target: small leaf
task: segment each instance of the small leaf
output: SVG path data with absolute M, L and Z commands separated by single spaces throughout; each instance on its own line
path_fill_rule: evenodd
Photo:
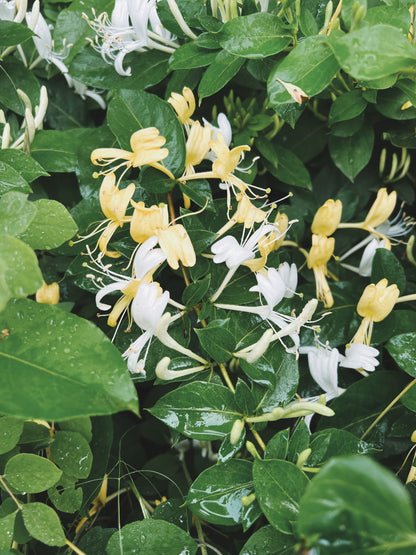
M 29 193 L 33 191 L 27 182 L 22 176 L 20 172 L 17 171 L 11 166 L 7 163 L 0 161 L 0 194 L 6 193 L 10 191 L 14 191 L 24 193 Z
M 54 546 L 63 546 L 67 542 L 58 516 L 52 508 L 42 503 L 36 502 L 24 504 L 22 510 L 23 519 L 25 526 L 32 537 L 47 545 Z
M 68 475 L 78 478 L 87 478 L 90 472 L 92 463 L 92 454 L 87 441 L 82 435 L 76 432 L 68 431 L 56 431 L 54 440 L 50 447 L 52 460 Z
M 235 348 L 235 341 L 233 335 L 227 330 L 227 320 L 212 320 L 205 328 L 199 329 L 194 329 L 200 341 L 202 347 L 216 362 L 223 363 L 227 362 L 230 359 Z
M 214 60 L 218 52 L 198 48 L 198 45 L 193 42 L 187 42 L 175 50 L 170 59 L 169 64 L 172 69 L 189 69 L 209 66 Z
M 62 473 L 50 460 L 33 454 L 25 453 L 21 453 L 11 458 L 7 463 L 5 469 L 5 477 L 9 485 L 14 489 L 20 492 L 31 493 L 38 493 L 46 490 L 54 485 L 61 477 Z
M 200 302 L 209 289 L 210 283 L 210 274 L 204 278 L 188 285 L 185 289 L 182 296 L 182 300 L 185 305 L 191 307 L 195 305 Z
M 18 442 L 23 430 L 24 420 L 8 416 L 0 417 L 0 454 L 6 453 L 12 449 Z
M 352 181 L 368 163 L 370 160 L 374 143 L 374 131 L 371 125 L 366 123 L 353 135 L 349 137 L 339 137 L 330 135 L 329 140 L 329 149 L 331 157 L 338 169 Z
M 244 63 L 244 58 L 235 56 L 225 51 L 222 51 L 217 54 L 215 60 L 210 65 L 202 78 L 198 88 L 198 95 L 200 100 L 210 96 L 222 89 L 238 72 Z
M 295 546 L 297 542 L 296 538 L 292 535 L 288 535 L 278 531 L 272 525 L 268 525 L 262 527 L 253 534 L 244 545 L 239 554 L 240 555 L 285 555 L 283 554 L 292 555 L 295 551 Z
M 27 200 L 27 195 L 16 192 L 10 192 L 3 195 L 0 200 L 0 233 L 2 233 L 15 236 L 24 233 L 24 232 L 33 220 L 37 212 L 36 204 Z
M 385 277 L 388 281 L 389 285 L 396 284 L 400 292 L 403 294 L 406 288 L 406 275 L 403 267 L 394 254 L 389 250 L 381 248 L 376 250 L 372 263 L 371 282 L 376 283 Z
M 352 119 L 360 115 L 365 110 L 367 103 L 363 97 L 360 90 L 354 90 L 337 97 L 332 105 L 329 114 L 329 122 L 332 126 L 335 123 Z
M 394 336 L 390 340 L 387 344 L 386 347 L 390 354 L 401 369 L 414 378 L 416 377 L 416 369 L 415 365 L 416 355 L 416 332 L 406 333 Z

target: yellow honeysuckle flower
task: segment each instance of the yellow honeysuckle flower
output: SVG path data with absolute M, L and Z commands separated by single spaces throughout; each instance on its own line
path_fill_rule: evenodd
M 318 235 L 312 235 L 312 246 L 308 254 L 307 261 L 308 268 L 312 269 L 314 273 L 316 284 L 316 295 L 318 299 L 324 302 L 326 308 L 332 307 L 334 302 L 326 277 L 328 275 L 327 264 L 333 254 L 335 243 L 335 238 Z
M 44 280 L 42 287 L 36 291 L 36 302 L 41 303 L 54 305 L 59 303 L 60 295 L 60 291 L 59 284 L 55 282 L 48 285 Z
M 169 154 L 168 148 L 161 148 L 166 142 L 165 137 L 161 136 L 158 129 L 154 127 L 149 127 L 137 131 L 131 135 L 130 142 L 132 151 L 114 148 L 99 148 L 94 150 L 91 154 L 91 160 L 94 165 L 104 166 L 108 166 L 113 164 L 120 160 L 125 160 L 116 166 L 100 172 L 97 175 L 113 172 L 124 165 L 126 168 L 135 167 L 140 167 L 144 165 L 149 165 L 167 174 L 171 179 L 175 179 L 172 173 L 159 162 L 165 159 Z
M 185 86 L 182 91 L 182 95 L 173 91 L 168 101 L 172 106 L 176 112 L 181 123 L 187 126 L 191 125 L 193 122 L 191 118 L 195 110 L 196 104 L 194 95 L 191 89 Z
M 217 233 L 218 237 L 222 235 L 237 223 L 243 223 L 245 228 L 249 229 L 253 227 L 254 223 L 260 223 L 266 219 L 270 212 L 269 210 L 268 212 L 256 207 L 245 193 L 239 193 L 235 196 L 238 202 L 237 209 L 233 216 L 230 219 Z
M 261 239 L 258 244 L 261 255 L 267 257 L 270 252 L 274 251 L 279 249 L 284 242 L 285 236 L 289 226 L 289 221 L 287 215 L 283 213 L 278 212 L 274 221 L 274 225 L 278 228 L 278 232 L 272 232 L 266 236 Z
M 357 305 L 357 312 L 363 319 L 359 328 L 353 338 L 352 343 L 363 343 L 370 346 L 373 324 L 375 322 L 379 322 L 386 318 L 393 309 L 396 302 L 399 297 L 400 292 L 396 284 L 388 285 L 387 279 L 382 279 L 376 284 L 371 284 L 366 287 Z
M 181 224 L 169 224 L 169 217 L 167 205 L 162 203 L 157 206 L 146 207 L 144 202 L 136 203 L 132 201 L 134 207 L 134 211 L 130 228 L 130 233 L 132 237 L 136 242 L 140 243 L 152 236 L 156 236 L 162 250 L 166 255 L 168 264 L 174 269 L 179 269 L 179 260 L 185 266 L 193 266 L 196 261 L 196 256 L 192 243 L 186 230 Z
M 218 132 L 216 138 L 210 141 L 210 146 L 217 157 L 214 161 L 212 167 L 212 174 L 223 182 L 229 182 L 235 185 L 242 193 L 247 187 L 247 185 L 235 176 L 233 174 L 240 161 L 244 151 L 249 151 L 252 149 L 247 145 L 238 146 L 230 150 L 221 132 Z
M 186 145 L 185 175 L 190 175 L 195 173 L 194 166 L 200 164 L 210 150 L 210 142 L 212 131 L 209 127 L 205 127 L 200 124 L 201 123 L 197 121 L 192 123 Z
M 362 225 L 364 228 L 375 228 L 387 220 L 392 213 L 395 207 L 397 199 L 397 195 L 396 191 L 392 191 L 389 195 L 386 188 L 382 188 L 378 190 L 376 199 L 370 209 Z
M 339 200 L 328 199 L 317 211 L 314 217 L 311 228 L 312 233 L 318 235 L 329 236 L 333 234 L 337 228 L 341 220 L 342 208 L 342 202 Z

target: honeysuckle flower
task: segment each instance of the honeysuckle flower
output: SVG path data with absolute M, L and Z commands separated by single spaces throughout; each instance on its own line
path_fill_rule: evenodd
M 238 203 L 236 211 L 230 219 L 217 233 L 218 237 L 222 235 L 237 223 L 243 223 L 245 228 L 252 228 L 255 223 L 261 223 L 267 218 L 271 211 L 265 211 L 260 208 L 256 207 L 245 193 L 238 193 L 236 196 Z
M 110 168 L 101 171 L 95 175 L 106 174 L 114 171 L 123 166 L 127 168 L 148 165 L 163 172 L 174 180 L 173 174 L 165 167 L 160 162 L 168 156 L 169 152 L 167 148 L 162 148 L 166 141 L 165 137 L 161 136 L 158 129 L 154 127 L 150 127 L 139 130 L 132 134 L 130 139 L 131 151 L 115 148 L 99 148 L 92 151 L 91 156 L 91 160 L 94 165 L 105 166 L 111 166 Z M 114 167 L 113 164 L 121 160 L 125 160 Z
M 169 348 L 175 350 L 180 353 L 201 363 L 202 365 L 206 366 L 210 365 L 208 361 L 202 357 L 178 343 L 168 332 L 168 326 L 178 317 L 172 317 L 170 313 L 165 313 L 158 321 L 156 327 L 155 325 L 154 334 L 159 340 L 162 343 Z
M 140 373 L 145 374 L 145 363 L 149 347 L 159 321 L 162 317 L 170 297 L 168 290 L 163 292 L 159 284 L 155 282 L 149 283 L 142 282 L 139 286 L 136 294 L 131 305 L 131 310 L 133 319 L 143 332 L 141 336 L 131 344 L 129 348 L 123 353 L 123 357 L 127 360 L 127 366 L 131 373 Z M 144 356 L 140 358 L 142 351 L 147 346 Z
M 310 98 L 301 88 L 291 83 L 286 82 L 276 77 L 276 79 L 279 83 L 283 85 L 283 86 L 289 94 L 297 103 L 301 104 Z
M 357 312 L 363 319 L 359 328 L 353 338 L 352 343 L 362 343 L 366 345 L 370 345 L 373 326 L 373 322 L 379 322 L 386 318 L 390 313 L 399 297 L 399 290 L 396 284 L 388 285 L 387 279 L 382 279 L 376 284 L 371 284 L 366 287 L 357 305 Z
M 328 237 L 333 234 L 337 228 L 341 220 L 342 210 L 342 202 L 338 200 L 329 199 L 319 208 L 315 214 L 311 227 L 312 234 L 321 235 Z
M 36 295 L 35 296 L 36 302 L 41 303 L 50 304 L 54 305 L 59 303 L 60 295 L 60 291 L 59 284 L 55 282 L 48 285 L 44 280 L 42 287 L 36 291 Z
M 289 227 L 298 220 L 293 220 L 289 222 L 287 215 L 283 213 L 278 212 L 274 221 L 274 224 L 277 230 L 265 236 L 259 241 L 259 247 L 260 253 L 262 257 L 267 257 L 272 251 L 277 250 L 281 247 L 285 239 L 285 236 Z
M 258 272 L 255 274 L 257 281 L 257 285 L 250 288 L 250 291 L 259 292 L 265 299 L 271 312 L 275 306 L 280 303 L 283 298 L 289 298 L 293 297 L 297 286 L 298 276 L 297 269 L 295 264 L 290 265 L 286 262 L 280 265 L 278 270 L 274 268 L 269 268 L 265 274 Z
M 8 0 L 0 0 L 0 20 L 15 21 L 13 22 L 21 23 L 26 15 L 27 7 L 27 0 L 18 0 L 17 2 L 14 0 L 6 1 Z
M 187 129 L 192 125 L 193 121 L 191 118 L 195 110 L 196 104 L 194 95 L 191 89 L 185 86 L 182 91 L 182 95 L 173 91 L 168 101 L 172 106 L 177 114 L 180 121 Z
M 197 121 L 191 123 L 191 125 L 186 145 L 186 149 L 185 176 L 191 175 L 195 173 L 194 166 L 200 164 L 207 154 L 210 148 L 211 128 L 203 126 Z
M 318 299 L 324 302 L 325 307 L 331 307 L 334 303 L 331 291 L 327 282 L 326 277 L 328 275 L 327 264 L 333 254 L 335 243 L 334 238 L 317 235 L 312 235 L 312 246 L 308 254 L 307 261 L 307 266 L 313 270 L 316 283 L 316 295 Z
M 156 270 L 166 259 L 165 254 L 159 249 L 155 249 L 157 242 L 157 237 L 153 236 L 143 243 L 137 250 L 134 256 L 132 277 L 119 274 L 111 270 L 111 265 L 104 265 L 100 259 L 98 260 L 91 259 L 91 263 L 95 265 L 98 269 L 98 273 L 102 276 L 112 279 L 112 283 L 102 286 L 102 278 L 96 279 L 96 276 L 91 276 L 99 289 L 95 297 L 97 309 L 106 311 L 112 309 L 109 315 L 107 323 L 110 327 L 115 327 L 119 318 L 128 307 L 135 297 L 139 287 L 142 282 L 150 283 Z M 102 300 L 106 295 L 119 290 L 122 294 L 113 308 L 109 305 L 102 302 Z
M 133 239 L 139 243 L 147 239 L 149 235 L 155 235 L 161 248 L 166 255 L 168 264 L 174 269 L 179 269 L 179 260 L 185 267 L 193 266 L 196 262 L 196 255 L 192 243 L 188 234 L 183 225 L 174 223 L 169 224 L 168 206 L 162 203 L 157 206 L 146 207 L 143 201 L 136 203 L 132 201 L 134 208 L 130 229 L 130 233 Z
M 93 9 L 94 20 L 90 20 L 86 14 L 82 14 L 96 34 L 95 40 L 90 42 L 94 49 L 99 52 L 107 63 L 114 63 L 115 70 L 121 75 L 126 76 L 131 75 L 131 67 L 124 69 L 123 64 L 125 56 L 130 52 L 135 51 L 142 52 L 148 49 L 157 49 L 172 54 L 178 46 L 173 37 L 162 25 L 157 13 L 155 0 L 116 0 L 110 19 L 105 11 L 96 17 Z
M 375 358 L 379 355 L 379 351 L 375 348 L 365 344 L 357 343 L 351 343 L 345 347 L 345 356 L 340 363 L 340 366 L 354 369 L 360 371 L 364 370 L 368 372 L 374 371 L 375 367 L 379 365 L 379 361 Z
M 106 109 L 106 104 L 100 93 L 93 89 L 89 89 L 85 84 L 78 80 L 72 77 L 68 73 L 64 73 L 64 77 L 67 83 L 70 88 L 74 89 L 75 93 L 79 95 L 84 101 L 86 97 L 88 97 L 95 101 L 102 109 Z
M 218 126 L 215 126 L 203 118 L 204 125 L 212 130 L 212 139 L 215 141 L 217 137 L 218 133 L 221 133 L 227 146 L 230 146 L 232 138 L 232 128 L 230 123 L 227 117 L 224 113 L 218 113 L 217 120 Z M 212 150 L 206 155 L 206 159 L 210 160 L 214 162 L 216 155 Z
M 338 364 L 345 359 L 336 348 L 332 349 L 326 346 L 322 346 L 318 344 L 317 346 L 307 346 L 299 348 L 299 354 L 307 354 L 310 374 L 316 383 L 325 391 L 327 400 L 336 397 L 345 390 L 338 387 Z
M 321 397 L 318 402 L 306 400 L 293 401 L 284 407 L 276 407 L 270 411 L 259 416 L 247 417 L 245 418 L 246 422 L 254 423 L 276 421 L 283 418 L 294 418 L 317 413 L 326 416 L 332 416 L 335 414 L 333 410 L 326 406 L 324 396 Z
M 358 268 L 348 264 L 342 263 L 340 264 L 345 268 L 355 272 L 362 276 L 367 277 L 371 275 L 373 259 L 377 249 L 382 248 L 386 249 L 386 244 L 384 240 L 380 240 L 377 238 L 372 238 L 364 250 Z
M 170 370 L 169 366 L 171 359 L 168 357 L 163 357 L 156 366 L 155 373 L 158 378 L 166 381 L 175 379 L 193 374 L 197 372 L 203 371 L 209 368 L 205 365 L 198 366 L 181 370 Z

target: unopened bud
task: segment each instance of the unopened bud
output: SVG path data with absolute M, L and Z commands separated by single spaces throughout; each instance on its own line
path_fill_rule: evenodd
M 252 442 L 248 441 L 247 440 L 246 445 L 247 451 L 255 458 L 261 458 L 255 446 Z
M 297 460 L 296 465 L 298 468 L 302 468 L 305 463 L 309 457 L 312 451 L 310 448 L 307 448 L 300 453 Z
M 244 420 L 236 420 L 234 423 L 230 433 L 230 441 L 231 445 L 233 445 L 237 444 L 240 438 L 245 425 Z
M 411 437 L 411 441 L 414 443 L 416 443 L 416 430 L 412 433 Z
M 256 494 L 254 493 L 247 496 L 243 496 L 241 499 L 242 505 L 245 507 L 249 506 L 250 504 L 254 502 L 256 498 Z
M 36 301 L 39 303 L 50 304 L 54 305 L 59 303 L 60 293 L 60 289 L 58 283 L 55 282 L 49 285 L 44 282 L 43 286 L 37 290 L 36 295 Z

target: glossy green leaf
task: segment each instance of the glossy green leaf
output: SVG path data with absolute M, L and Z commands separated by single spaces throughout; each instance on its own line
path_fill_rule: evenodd
M 0 342 L 0 357 L 2 368 L 0 376 L 0 387 L 3 393 L 0 399 L 0 412 L 18 417 L 51 420 L 61 420 L 78 416 L 109 414 L 122 410 L 131 410 L 137 413 L 137 399 L 135 390 L 121 355 L 101 330 L 86 320 L 65 312 L 54 306 L 41 304 L 25 299 L 10 304 L 0 317 L 0 329 L 10 329 L 10 335 Z
M 267 460 L 255 459 L 253 469 L 254 486 L 257 500 L 266 517 L 273 526 L 279 531 L 286 534 L 291 534 L 293 531 L 293 524 L 296 520 L 299 509 L 299 501 L 308 483 L 308 479 L 302 471 L 293 464 L 287 461 L 271 459 Z
M 245 443 L 246 437 L 246 431 L 245 426 L 241 433 L 240 437 L 236 443 L 231 444 L 229 435 L 224 438 L 218 451 L 218 463 L 224 463 L 231 459 L 241 450 Z
M 91 418 L 87 417 L 80 417 L 64 421 L 59 423 L 59 429 L 65 431 L 78 432 L 86 439 L 89 444 L 92 438 L 92 425 Z
M 0 102 L 6 107 L 23 116 L 25 112 L 25 105 L 17 93 L 17 89 L 23 90 L 30 99 L 33 106 L 39 105 L 40 87 L 39 81 L 35 76 L 33 72 L 28 69 L 20 60 L 13 56 L 9 56 L 1 61 L 0 80 Z
M 401 294 L 404 294 L 406 287 L 406 275 L 403 267 L 397 258 L 390 250 L 384 249 L 377 249 L 374 256 L 372 264 L 371 283 L 376 283 L 384 278 L 388 280 L 389 285 L 396 284 Z
M 36 502 L 24 504 L 22 508 L 22 513 L 24 524 L 31 536 L 36 539 L 47 545 L 54 546 L 63 546 L 67 542 L 58 516 L 52 508 L 42 503 Z
M 70 477 L 63 475 L 57 483 L 52 488 L 48 489 L 48 494 L 50 499 L 57 510 L 68 513 L 73 513 L 77 511 L 81 508 L 83 497 L 83 491 L 80 487 L 76 488 L 75 487 L 76 480 Z
M 416 378 L 416 369 L 415 365 L 416 355 L 416 332 L 406 333 L 394 336 L 390 340 L 387 344 L 386 347 L 390 354 L 401 369 L 408 373 L 412 377 Z
M 366 443 L 347 431 L 334 428 L 330 428 L 313 434 L 310 445 L 312 452 L 305 464 L 306 466 L 315 467 L 322 464 L 336 456 L 358 454 L 362 455 L 375 453 L 373 452 L 377 451 Z
M 25 25 L 21 23 L 17 23 L 13 21 L 4 20 L 0 20 L 0 46 L 5 47 L 17 45 L 22 43 L 30 38 L 34 33 Z
M 315 543 L 335 548 L 338 542 L 343 541 L 344 552 L 352 553 L 356 549 L 364 549 L 358 553 L 390 553 L 396 542 L 408 542 L 409 553 L 416 548 L 416 535 L 414 525 L 414 516 L 410 498 L 400 481 L 389 471 L 371 459 L 360 455 L 335 458 L 328 462 L 310 483 L 302 499 L 297 525 L 298 532 L 311 540 L 319 536 Z
M 193 483 L 190 488 L 187 499 L 187 505 L 191 511 L 209 523 L 228 526 L 242 523 L 246 511 L 258 512 L 258 504 L 254 501 L 251 505 L 243 506 L 240 498 L 253 494 L 252 462 L 238 459 L 232 459 L 225 463 L 213 466 L 203 471 Z
M 195 42 L 188 42 L 179 47 L 172 55 L 169 61 L 170 69 L 189 69 L 203 67 L 210 65 L 214 60 L 218 52 L 199 48 Z
M 230 359 L 235 348 L 235 340 L 233 336 L 227 329 L 227 320 L 213 320 L 205 327 L 201 329 L 195 329 L 195 331 L 202 347 L 216 362 L 223 363 L 227 362 Z
M 288 103 L 292 104 L 296 102 L 289 94 L 283 85 L 277 79 L 300 87 L 307 95 L 311 97 L 321 92 L 328 86 L 339 69 L 339 65 L 335 58 L 333 53 L 329 46 L 326 38 L 322 36 L 315 36 L 307 38 L 301 42 L 286 56 L 278 62 L 270 74 L 267 87 L 269 99 L 272 107 Z
M 112 535 L 107 545 L 106 550 L 106 555 L 147 555 L 151 553 L 163 555 L 177 555 L 181 553 L 192 555 L 196 553 L 198 546 L 188 533 L 173 524 L 160 520 L 154 520 L 148 519 L 128 524 Z
M 17 511 L 13 512 L 0 518 L 0 555 L 5 552 L 1 550 L 8 550 L 11 546 L 13 540 L 14 532 L 14 528 Z
M 20 239 L 7 235 L 0 235 L 0 311 L 4 309 L 9 299 L 13 298 L 24 297 L 28 295 L 33 294 L 42 286 L 43 281 L 41 272 L 39 268 L 37 258 L 33 250 Z M 7 329 L 6 325 L 0 329 Z
M 368 24 L 372 26 L 379 24 L 387 24 L 396 27 L 401 30 L 404 35 L 408 33 L 411 23 L 411 15 L 406 5 L 398 3 L 395 6 L 393 2 L 391 5 L 379 5 L 368 9 L 364 19 L 363 24 Z
M 280 532 L 270 525 L 266 525 L 255 532 L 244 545 L 239 554 L 240 555 L 294 555 L 296 540 L 294 536 Z
M 23 430 L 23 420 L 12 417 L 2 416 L 0 419 L 0 454 L 6 453 L 12 449 L 18 442 Z
M 37 210 L 36 216 L 31 222 L 24 232 L 19 237 L 34 249 L 50 249 L 58 247 L 73 237 L 78 229 L 76 224 L 72 217 L 64 205 L 54 200 L 44 199 L 40 199 L 34 202 Z
M 230 20 L 223 26 L 219 35 L 219 41 L 222 47 L 231 54 L 247 58 L 263 58 L 277 53 L 283 50 L 292 41 L 292 35 L 279 18 L 271 14 L 265 13 L 256 13 L 250 15 L 238 17 Z
M 297 463 L 300 453 L 309 447 L 310 441 L 310 432 L 306 424 L 304 418 L 298 422 L 298 423 L 291 436 L 289 442 L 287 457 L 290 462 Z
M 200 302 L 209 289 L 210 283 L 210 274 L 202 279 L 190 284 L 185 289 L 182 296 L 182 300 L 185 305 L 190 307 Z
M 22 193 L 14 192 L 10 192 L 2 196 L 0 200 L 0 232 L 9 235 L 18 235 L 24 232 L 33 220 L 37 212 L 36 204 L 27 200 L 27 195 Z
M 360 90 L 353 90 L 342 95 L 336 98 L 331 107 L 329 115 L 329 122 L 332 126 L 335 123 L 352 119 L 360 115 L 365 110 L 367 103 L 363 98 Z
M 20 150 L 9 148 L 11 149 L 0 149 L 0 161 L 11 166 L 15 169 L 18 169 L 20 176 L 29 183 L 41 176 L 47 176 L 48 174 L 41 166 L 39 163 L 26 153 Z
M 228 388 L 213 383 L 199 382 L 192 382 L 170 392 L 159 400 L 150 410 L 151 414 L 172 428 L 193 439 L 206 440 L 221 439 L 229 433 L 235 420 L 241 419 L 242 415 L 236 406 L 233 394 Z
M 208 180 L 202 179 L 196 179 L 188 182 L 178 182 L 180 190 L 192 200 L 198 206 L 202 207 L 206 206 L 207 210 L 215 212 L 215 208 L 212 199 L 212 194 L 211 187 Z
M 166 102 L 154 95 L 141 91 L 120 90 L 115 96 L 108 106 L 107 118 L 109 127 L 119 141 L 122 148 L 131 150 L 130 138 L 133 133 L 141 129 L 155 126 L 166 140 L 164 147 L 169 150 L 169 156 L 163 160 L 163 164 L 176 176 L 180 176 L 184 168 L 186 152 L 184 135 L 182 127 L 171 106 Z
M 276 144 L 274 148 L 278 165 L 275 168 L 273 165 L 269 166 L 269 170 L 272 175 L 284 183 L 296 187 L 300 187 L 312 190 L 312 184 L 308 170 L 298 156 L 289 150 Z
M 11 458 L 7 463 L 5 469 L 5 478 L 8 484 L 14 489 L 20 492 L 33 493 L 38 493 L 46 490 L 54 485 L 58 481 L 63 473 L 49 460 L 34 454 L 22 453 Z
M 360 29 L 343 36 L 337 36 L 331 42 L 334 53 L 342 68 L 356 79 L 377 79 L 403 70 L 413 65 L 416 59 L 416 51 L 407 38 L 398 28 L 388 25 L 381 24 Z
M 31 153 L 34 159 L 48 172 L 70 172 L 75 171 L 77 162 L 77 151 L 79 147 L 79 139 L 80 133 L 78 129 L 72 129 L 67 131 L 46 130 L 38 131 L 31 146 Z
M 92 454 L 87 441 L 82 435 L 77 432 L 69 431 L 57 431 L 54 436 L 54 440 L 50 446 L 50 450 L 52 459 L 65 474 L 78 478 L 87 478 L 90 472 L 92 463 Z
M 198 88 L 198 95 L 200 100 L 210 96 L 222 89 L 238 72 L 244 63 L 244 58 L 235 56 L 225 51 L 222 51 L 217 54 L 215 60 L 210 65 L 204 74 Z
M 370 160 L 374 144 L 374 131 L 371 125 L 365 123 L 355 134 L 349 137 L 339 137 L 330 135 L 329 140 L 329 149 L 331 157 L 335 164 L 342 173 L 352 181 L 368 163 Z
M 8 164 L 0 160 L 0 194 L 8 193 L 6 192 L 11 191 L 15 191 L 25 193 L 29 193 L 33 191 L 27 182 L 21 175 L 21 174 Z
M 282 430 L 273 436 L 268 442 L 266 446 L 265 455 L 264 455 L 266 459 L 280 459 L 285 460 L 287 455 L 289 444 L 289 437 L 290 429 L 286 428 L 288 429 Z

